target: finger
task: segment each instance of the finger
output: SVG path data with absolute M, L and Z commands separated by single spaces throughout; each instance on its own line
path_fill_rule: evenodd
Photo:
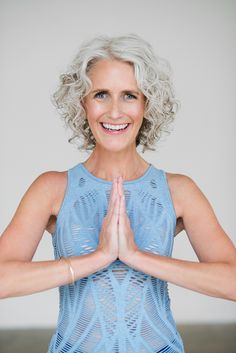
M 123 179 L 121 175 L 119 178 L 118 176 L 118 190 L 120 202 L 120 210 L 122 213 L 125 209 L 126 211 L 125 204 L 125 196 L 123 186 Z M 122 202 L 123 200 L 123 204 Z
M 112 216 L 116 207 L 117 203 L 118 196 L 117 185 L 117 180 L 115 180 L 113 187 L 113 189 L 111 193 L 109 206 L 108 213 L 109 216 Z
M 118 223 L 119 215 L 119 196 L 117 195 L 114 200 L 107 214 L 108 223 L 114 224 Z
M 125 199 L 125 195 L 123 193 L 122 196 L 120 198 L 120 208 L 122 213 L 124 214 L 126 211 Z
M 117 192 L 117 178 L 114 178 L 112 184 L 112 188 L 110 192 L 109 201 L 109 203 L 108 208 L 112 208 L 115 200 L 115 196 Z
M 119 196 L 122 196 L 124 194 L 123 185 L 123 179 L 121 175 L 119 178 L 118 176 L 118 188 Z
M 126 211 L 125 198 L 124 194 L 120 197 L 119 212 L 119 222 L 121 225 L 124 224 L 126 215 Z
M 115 223 L 117 223 L 119 218 L 119 206 L 120 208 L 119 203 L 120 203 L 119 201 L 119 197 L 117 194 L 117 196 L 114 203 L 112 210 L 111 219 L 114 220 Z

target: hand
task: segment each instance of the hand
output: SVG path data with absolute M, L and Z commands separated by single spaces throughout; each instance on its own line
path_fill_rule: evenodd
M 117 186 L 117 178 L 114 178 L 112 186 L 107 213 L 103 220 L 98 246 L 96 250 L 100 251 L 105 254 L 110 261 L 115 261 L 118 257 L 118 227 L 119 205 L 119 196 Z
M 119 246 L 118 255 L 120 260 L 124 262 L 130 258 L 134 253 L 139 250 L 134 240 L 134 234 L 131 227 L 129 218 L 126 211 L 125 198 L 122 182 L 122 177 L 119 177 L 118 180 L 119 205 L 118 224 L 118 248 Z

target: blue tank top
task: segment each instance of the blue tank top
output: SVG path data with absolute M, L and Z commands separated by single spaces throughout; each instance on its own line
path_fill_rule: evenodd
M 59 287 L 60 301 L 58 324 L 49 345 L 48 353 L 184 353 L 184 346 L 171 312 L 167 282 L 134 269 L 128 266 L 120 260 L 116 260 L 108 266 L 86 277 L 81 278 L 73 284 L 64 285 Z M 98 245 L 99 235 L 103 220 L 107 212 L 112 182 L 94 176 L 81 162 L 67 171 L 67 187 L 57 218 L 55 231 L 52 237 L 55 259 L 64 256 L 81 256 L 95 251 Z M 137 179 L 123 182 L 127 212 L 138 248 L 143 251 L 171 257 L 176 224 L 176 216 L 169 189 L 165 172 L 150 164 L 145 173 Z

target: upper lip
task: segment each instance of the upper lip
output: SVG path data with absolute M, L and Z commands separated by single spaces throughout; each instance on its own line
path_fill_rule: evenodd
M 126 122 L 117 124 L 112 123 L 108 122 L 101 122 L 101 123 L 115 125 L 119 125 L 130 124 Z

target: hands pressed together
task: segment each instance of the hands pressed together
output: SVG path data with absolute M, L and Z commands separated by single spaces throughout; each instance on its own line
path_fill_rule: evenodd
M 134 234 L 131 228 L 130 221 L 126 211 L 125 198 L 122 182 L 122 177 L 118 177 L 113 180 L 112 186 L 107 213 L 104 218 L 100 234 L 99 243 L 97 249 L 104 253 L 113 261 L 119 258 L 122 262 L 129 258 L 135 253 L 139 250 L 134 240 Z

